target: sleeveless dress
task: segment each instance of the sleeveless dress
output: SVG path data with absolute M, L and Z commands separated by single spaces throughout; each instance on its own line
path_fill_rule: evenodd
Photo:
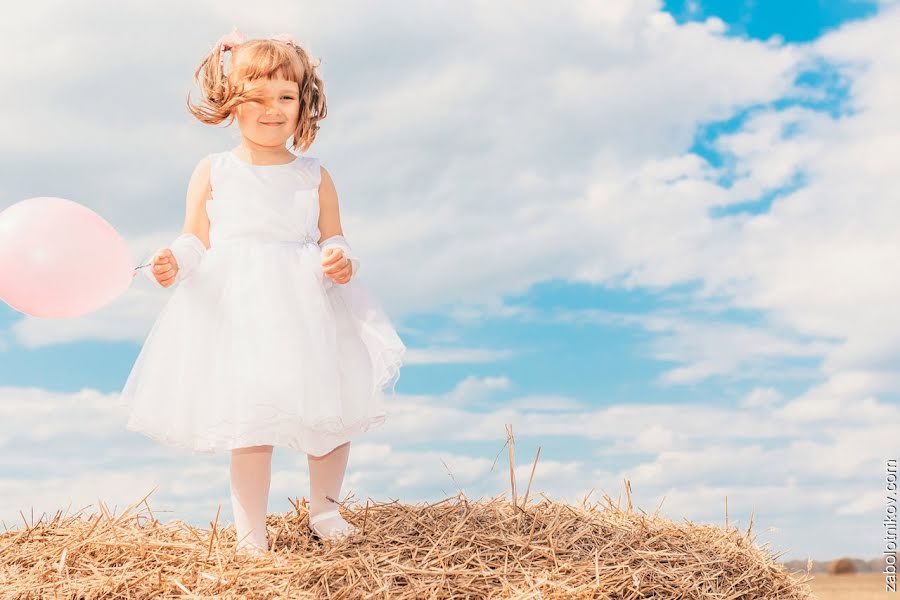
M 176 284 L 148 334 L 121 393 L 121 403 L 130 407 L 126 428 L 170 446 L 206 453 L 257 445 L 287 446 L 318 457 L 374 426 L 382 424 L 386 417 L 385 394 L 394 396 L 405 347 L 379 303 L 355 274 L 347 284 L 336 284 L 324 274 L 318 239 L 320 160 L 298 155 L 292 163 L 280 165 L 251 165 L 228 151 L 210 154 L 212 196 L 207 201 L 210 247 L 194 272 Z

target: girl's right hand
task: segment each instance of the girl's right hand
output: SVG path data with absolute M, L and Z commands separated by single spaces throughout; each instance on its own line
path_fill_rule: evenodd
M 173 254 L 169 248 L 165 248 L 156 255 L 151 267 L 154 276 L 157 282 L 164 287 L 168 288 L 175 283 L 178 270 L 178 266 Z

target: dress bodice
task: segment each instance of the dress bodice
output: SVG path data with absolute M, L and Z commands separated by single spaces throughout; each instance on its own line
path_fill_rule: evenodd
M 318 225 L 319 212 L 318 191 L 320 180 L 320 160 L 314 157 L 297 156 L 292 163 L 275 165 L 254 165 L 241 160 L 231 150 L 208 155 L 211 162 L 210 180 L 212 194 L 205 204 L 210 223 L 209 236 L 211 248 L 230 242 L 317 242 L 320 236 Z

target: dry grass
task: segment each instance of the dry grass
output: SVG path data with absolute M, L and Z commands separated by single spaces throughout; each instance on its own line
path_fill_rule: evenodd
M 495 497 L 488 501 L 471 501 L 461 493 L 432 504 L 410 505 L 398 502 L 341 504 L 345 518 L 362 529 L 363 537 L 322 548 L 309 534 L 306 501 L 292 501 L 293 511 L 267 517 L 271 551 L 262 557 L 236 556 L 234 527 L 220 528 L 217 515 L 207 531 L 176 520 L 161 524 L 154 516 L 146 497 L 114 517 L 100 500 L 101 514 L 60 516 L 0 534 L 0 592 L 3 598 L 142 598 L 178 596 L 239 598 L 443 598 L 758 599 L 810 599 L 805 577 L 793 578 L 764 547 L 755 546 L 750 532 L 727 526 L 674 522 L 633 507 L 629 482 L 625 481 L 626 505 L 607 496 L 600 502 L 575 506 L 552 501 L 542 494 L 529 502 L 530 481 L 524 498 L 518 500 L 512 471 L 513 439 L 509 429 L 512 500 Z

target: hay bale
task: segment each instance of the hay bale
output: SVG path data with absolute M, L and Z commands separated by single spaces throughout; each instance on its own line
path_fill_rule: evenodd
M 855 574 L 857 571 L 856 567 L 852 559 L 846 557 L 838 559 L 829 562 L 827 570 L 829 574 L 833 575 L 848 574 Z
M 185 594 L 307 598 L 446 598 L 453 597 L 504 598 L 515 597 L 637 599 L 751 598 L 810 599 L 807 586 L 790 576 L 764 549 L 752 545 L 752 538 L 734 528 L 676 522 L 618 506 L 605 495 L 605 506 L 591 505 L 573 506 L 546 499 L 517 506 L 501 498 L 473 502 L 461 494 L 433 504 L 409 505 L 395 501 L 342 507 L 345 518 L 363 530 L 363 539 L 322 547 L 309 535 L 306 501 L 296 501 L 292 512 L 267 517 L 271 552 L 262 557 L 235 556 L 235 529 L 218 527 L 218 512 L 210 530 L 198 529 L 177 520 L 163 524 L 154 518 L 146 497 L 115 518 L 100 501 L 101 513 L 86 518 L 60 516 L 0 534 L 0 590 L 12 591 L 16 598 L 73 597 L 147 597 Z M 146 507 L 134 514 L 130 512 L 140 504 Z

